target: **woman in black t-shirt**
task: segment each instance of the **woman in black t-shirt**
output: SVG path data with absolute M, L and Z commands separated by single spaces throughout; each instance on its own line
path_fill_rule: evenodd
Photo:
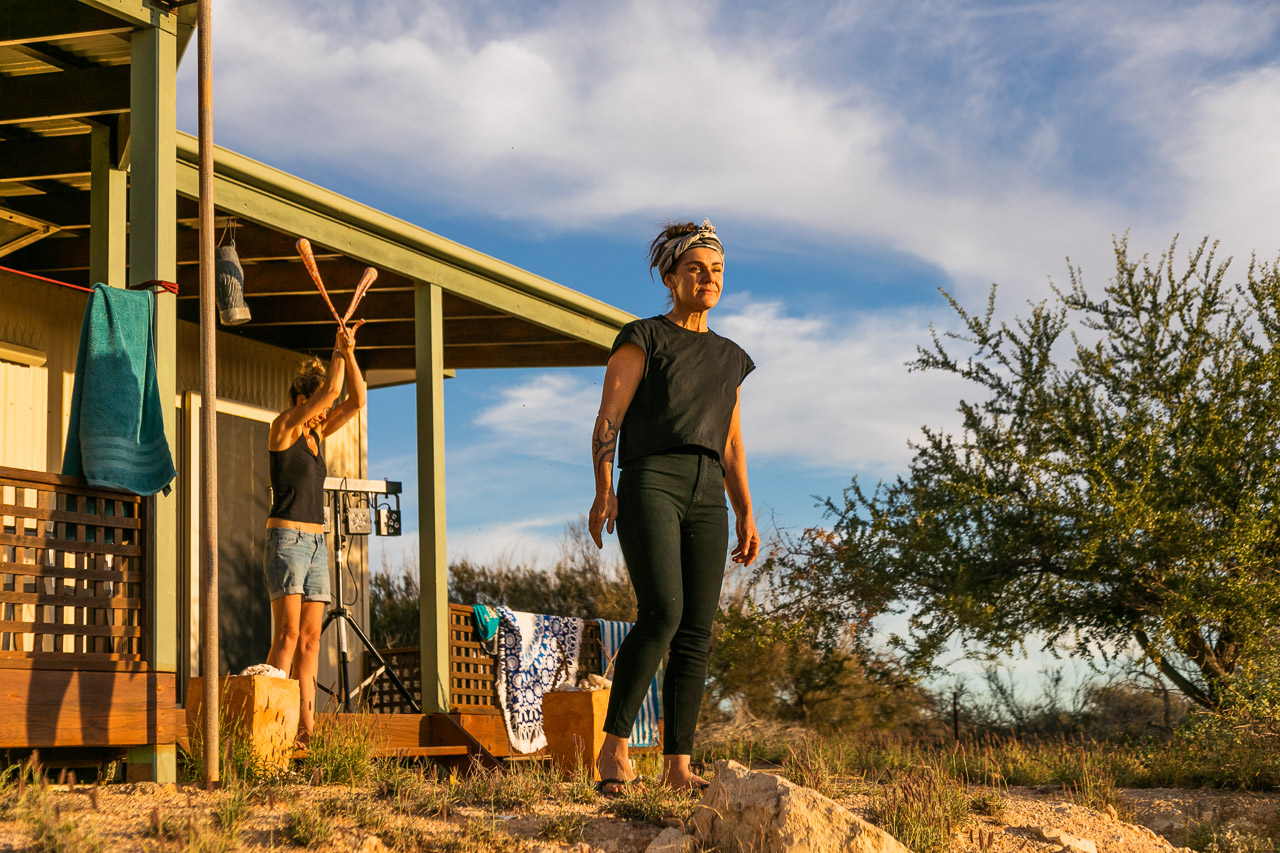
M 752 514 L 738 408 L 739 384 L 755 366 L 740 346 L 708 329 L 706 313 L 718 303 L 723 285 L 723 247 L 708 220 L 700 227 L 691 222 L 669 226 L 651 243 L 649 260 L 670 292 L 671 308 L 666 314 L 629 323 L 619 333 L 609 359 L 592 445 L 596 495 L 588 521 L 594 542 L 602 548 L 602 530 L 616 531 L 638 602 L 638 620 L 618 651 L 604 730 L 606 737 L 597 761 L 602 794 L 620 794 L 634 778 L 628 757 L 628 738 L 644 697 L 663 655 L 670 652 L 663 684 L 664 738 L 664 783 L 679 790 L 699 790 L 708 784 L 690 769 L 693 736 L 705 683 L 712 624 L 717 609 L 728 543 L 726 491 L 735 511 L 737 543 L 731 559 L 747 566 L 757 557 L 759 541 Z M 616 496 L 612 485 L 615 449 L 621 471 Z

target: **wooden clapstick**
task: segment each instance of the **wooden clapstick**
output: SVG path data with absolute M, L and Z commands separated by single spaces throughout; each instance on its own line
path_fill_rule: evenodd
M 306 268 L 337 322 L 341 325 L 344 321 L 339 315 L 329 296 L 321 278 L 309 241 L 305 238 L 299 238 L 296 244 L 297 249 L 303 261 Z
M 367 267 L 364 271 L 361 279 L 354 291 L 351 301 L 345 314 L 341 320 L 344 324 L 350 319 L 360 301 L 377 277 L 377 270 L 371 267 Z

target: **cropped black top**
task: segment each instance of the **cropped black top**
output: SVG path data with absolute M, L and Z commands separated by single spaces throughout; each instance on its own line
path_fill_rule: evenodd
M 288 448 L 282 451 L 269 451 L 270 463 L 270 476 L 274 500 L 268 517 L 300 522 L 322 524 L 324 500 L 323 485 L 327 470 L 323 455 L 311 453 L 303 434 Z M 312 430 L 319 448 L 320 436 Z
M 638 346 L 645 355 L 644 373 L 622 421 L 618 449 L 619 467 L 643 456 L 691 447 L 705 449 L 722 461 L 740 383 L 756 366 L 740 345 L 711 331 L 698 332 L 684 328 L 662 315 L 630 322 L 621 328 L 610 354 L 627 342 Z

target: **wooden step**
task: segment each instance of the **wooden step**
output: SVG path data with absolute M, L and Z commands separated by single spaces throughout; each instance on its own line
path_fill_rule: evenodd
M 401 757 L 406 758 L 429 757 L 464 756 L 468 754 L 468 748 L 464 745 L 448 745 L 444 746 L 401 747 L 378 750 L 376 754 L 380 757 Z

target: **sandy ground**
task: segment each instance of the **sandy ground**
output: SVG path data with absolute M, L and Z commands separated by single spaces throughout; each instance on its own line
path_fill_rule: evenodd
M 525 814 L 495 814 L 483 808 L 457 807 L 444 818 L 398 817 L 389 803 L 345 786 L 315 787 L 295 784 L 255 803 L 239 837 L 241 850 L 296 849 L 285 833 L 289 804 L 308 803 L 327 809 L 333 834 L 313 850 L 375 852 L 394 848 L 462 852 L 500 850 L 641 853 L 660 830 L 657 826 L 620 819 L 608 813 L 604 802 L 580 806 L 565 802 L 544 802 Z M 1038 829 L 1051 827 L 1094 842 L 1098 851 L 1113 853 L 1170 853 L 1188 842 L 1189 832 L 1204 823 L 1273 838 L 1280 834 L 1280 794 L 1249 794 L 1217 791 L 1127 790 L 1119 792 L 1119 810 L 1115 815 L 1065 802 L 1061 789 L 1018 789 L 1001 792 L 1005 808 L 998 818 L 973 816 L 953 836 L 952 851 L 982 853 L 1059 851 L 1062 845 L 1041 840 Z M 186 850 L 182 841 L 157 836 L 152 827 L 157 817 L 169 827 L 206 826 L 224 794 L 184 786 L 138 783 L 104 786 L 93 795 L 85 785 L 72 790 L 55 786 L 50 795 L 63 817 L 93 828 L 106 850 Z M 30 849 L 31 837 L 13 815 L 0 823 L 0 851 Z M 567 840 L 551 841 L 538 836 L 550 817 L 569 818 L 580 825 Z M 838 794 L 837 800 L 865 818 L 870 816 L 871 796 L 850 785 L 850 793 Z

